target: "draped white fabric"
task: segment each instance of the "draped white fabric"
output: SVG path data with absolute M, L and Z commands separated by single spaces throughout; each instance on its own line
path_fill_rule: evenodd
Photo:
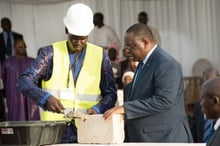
M 0 0 L 0 18 L 5 17 L 9 17 L 12 22 L 12 29 L 17 32 L 22 33 L 27 44 L 29 56 L 36 57 L 37 52 L 40 47 L 47 45 L 60 40 L 66 39 L 63 22 L 63 18 L 69 6 L 74 3 L 81 2 L 89 5 L 94 12 L 102 12 L 105 17 L 105 23 L 113 27 L 116 31 L 120 38 L 123 47 L 123 37 L 127 28 L 137 22 L 137 16 L 140 11 L 146 11 L 150 17 L 149 25 L 156 27 L 159 31 L 162 41 L 162 48 L 168 52 L 181 63 L 183 70 L 184 76 L 190 76 L 192 71 L 192 66 L 195 61 L 200 58 L 205 58 L 211 61 L 216 68 L 220 70 L 219 61 L 220 63 L 220 28 L 219 30 L 220 22 L 220 1 L 218 0 L 35 0 Z

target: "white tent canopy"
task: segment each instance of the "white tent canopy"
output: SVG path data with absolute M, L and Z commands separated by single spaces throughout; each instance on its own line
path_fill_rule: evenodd
M 63 18 L 69 6 L 74 3 L 81 2 L 90 6 L 94 12 L 102 12 L 105 17 L 105 23 L 113 27 L 116 31 L 120 38 L 123 47 L 123 37 L 127 28 L 131 25 L 137 22 L 137 16 L 140 11 L 146 11 L 150 17 L 149 25 L 156 27 L 160 33 L 162 41 L 162 48 L 168 52 L 178 60 L 182 65 L 184 76 L 190 76 L 192 73 L 192 67 L 194 62 L 200 58 L 208 59 L 216 68 L 220 70 L 220 30 L 218 26 L 220 26 L 220 1 L 218 0 L 0 0 L 0 18 L 7 17 L 11 19 L 12 23 L 12 29 L 17 32 L 22 33 L 27 44 L 28 54 L 29 56 L 36 57 L 37 52 L 40 47 L 48 45 L 56 41 L 66 39 L 63 22 Z

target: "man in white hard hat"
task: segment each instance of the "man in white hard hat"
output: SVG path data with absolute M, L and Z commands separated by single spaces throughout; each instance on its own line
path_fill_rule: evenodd
M 41 113 L 41 120 L 63 120 L 62 110 L 68 109 L 83 112 L 89 114 L 102 114 L 107 110 L 114 106 L 117 96 L 115 83 L 110 60 L 108 56 L 102 48 L 94 45 L 87 42 L 88 36 L 94 27 L 93 24 L 93 14 L 91 10 L 87 5 L 80 3 L 72 5 L 69 9 L 63 21 L 65 26 L 66 32 L 68 36 L 68 40 L 54 43 L 52 45 L 41 48 L 38 56 L 34 62 L 20 77 L 17 85 L 21 92 L 31 98 L 43 109 Z M 70 126 L 68 126 L 63 138 L 62 142 L 67 143 L 73 143 L 77 142 L 77 134 L 74 120 L 72 120 Z M 42 89 L 38 87 L 38 81 L 41 81 Z

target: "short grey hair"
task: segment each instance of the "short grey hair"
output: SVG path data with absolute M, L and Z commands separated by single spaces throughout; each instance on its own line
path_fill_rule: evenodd
M 132 33 L 137 37 L 145 37 L 149 39 L 150 41 L 154 42 L 154 40 L 152 32 L 150 28 L 150 27 L 147 26 L 147 25 L 140 23 L 136 23 L 138 24 L 135 24 L 128 28 L 126 32 L 128 33 Z

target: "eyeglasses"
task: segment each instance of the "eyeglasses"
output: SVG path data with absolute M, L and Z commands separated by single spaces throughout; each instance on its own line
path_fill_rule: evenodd
M 137 47 L 137 44 L 133 43 L 132 45 L 128 46 L 124 46 L 124 48 L 131 50 L 132 50 Z

